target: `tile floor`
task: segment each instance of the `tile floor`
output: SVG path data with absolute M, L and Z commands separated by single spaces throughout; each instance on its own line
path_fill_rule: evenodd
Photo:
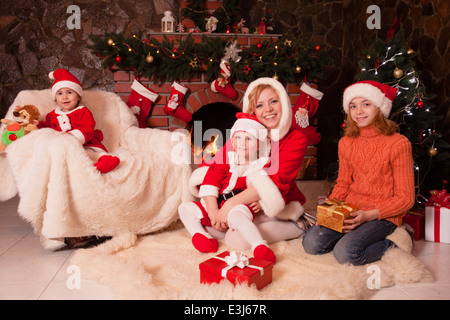
M 70 258 L 73 253 L 72 249 L 55 252 L 45 250 L 40 244 L 39 239 L 34 233 L 31 226 L 20 218 L 17 213 L 18 199 L 17 197 L 5 202 L 0 202 L 0 300 L 13 299 L 45 300 L 50 299 L 69 299 L 73 300 L 82 299 L 115 299 L 108 288 L 91 281 L 81 279 L 80 287 L 70 288 L 78 283 L 72 281 L 75 271 L 70 268 Z M 420 258 L 433 273 L 436 279 L 434 283 L 428 284 L 416 284 L 396 286 L 379 290 L 371 299 L 400 299 L 404 300 L 421 299 L 450 299 L 450 244 L 433 243 L 421 240 L 416 242 L 414 254 Z

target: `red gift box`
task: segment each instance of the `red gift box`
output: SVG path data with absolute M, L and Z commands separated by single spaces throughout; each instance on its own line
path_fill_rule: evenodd
M 199 264 L 200 274 L 200 283 L 220 283 L 225 278 L 234 284 L 240 284 L 247 283 L 248 285 L 255 284 L 258 290 L 264 287 L 272 281 L 272 274 L 273 264 L 268 261 L 251 258 L 249 259 L 244 256 L 243 260 L 247 259 L 247 263 L 230 263 L 230 259 L 235 261 L 236 254 L 238 257 L 242 254 L 233 252 L 226 251 Z
M 425 236 L 425 217 L 424 213 L 416 210 L 411 210 L 407 212 L 407 213 L 403 218 L 403 222 L 411 226 L 414 231 L 414 238 L 416 241 L 419 240 Z

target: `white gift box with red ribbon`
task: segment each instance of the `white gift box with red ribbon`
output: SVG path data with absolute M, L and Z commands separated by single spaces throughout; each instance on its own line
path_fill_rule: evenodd
M 450 209 L 442 206 L 426 206 L 425 211 L 425 241 L 431 241 L 445 243 L 450 243 Z

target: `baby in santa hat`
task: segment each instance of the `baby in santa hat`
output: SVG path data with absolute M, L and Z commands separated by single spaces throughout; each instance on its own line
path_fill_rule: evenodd
M 54 80 L 51 90 L 52 98 L 56 101 L 57 107 L 52 111 L 47 114 L 45 122 L 40 124 L 41 127 L 52 128 L 61 132 L 73 135 L 85 148 L 90 158 L 97 162 L 93 165 L 102 173 L 106 173 L 112 170 L 118 166 L 120 162 L 119 158 L 108 154 L 108 150 L 101 142 L 103 139 L 103 132 L 95 128 L 96 124 L 92 113 L 88 108 L 80 104 L 83 95 L 83 91 L 80 81 L 72 74 L 64 69 L 59 69 L 49 74 L 49 78 Z
M 213 227 L 218 230 L 222 230 L 228 227 L 238 230 L 251 245 L 255 258 L 276 262 L 276 258 L 273 252 L 262 237 L 258 229 L 252 221 L 261 208 L 257 202 L 250 205 L 238 205 L 231 210 L 228 215 L 227 225 L 220 225 L 216 221 L 216 216 L 223 203 L 246 188 L 246 177 L 257 172 L 265 173 L 264 169 L 270 165 L 269 160 L 270 143 L 267 130 L 255 117 L 244 113 L 237 113 L 237 120 L 231 129 L 232 151 L 228 152 L 229 163 L 215 163 L 209 167 L 199 191 L 200 202 L 186 202 L 181 204 L 178 210 L 181 220 L 192 237 L 192 243 L 199 252 L 216 252 L 218 248 L 218 241 L 210 233 L 206 231 L 205 227 Z

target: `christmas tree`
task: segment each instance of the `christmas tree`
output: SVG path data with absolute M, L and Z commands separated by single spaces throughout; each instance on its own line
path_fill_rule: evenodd
M 410 140 L 413 149 L 414 167 L 416 182 L 416 202 L 421 205 L 429 195 L 429 191 L 435 189 L 441 189 L 449 180 L 450 145 L 444 141 L 443 136 L 439 131 L 439 126 L 443 117 L 436 114 L 438 106 L 432 102 L 436 95 L 428 94 L 424 85 L 419 78 L 420 73 L 416 68 L 415 58 L 417 53 L 408 46 L 409 40 L 405 38 L 403 32 L 400 31 L 385 41 L 377 39 L 373 42 L 369 49 L 364 51 L 365 59 L 359 61 L 361 72 L 357 76 L 357 81 L 366 80 L 374 80 L 395 87 L 398 91 L 389 118 L 397 123 L 401 134 L 405 135 Z

